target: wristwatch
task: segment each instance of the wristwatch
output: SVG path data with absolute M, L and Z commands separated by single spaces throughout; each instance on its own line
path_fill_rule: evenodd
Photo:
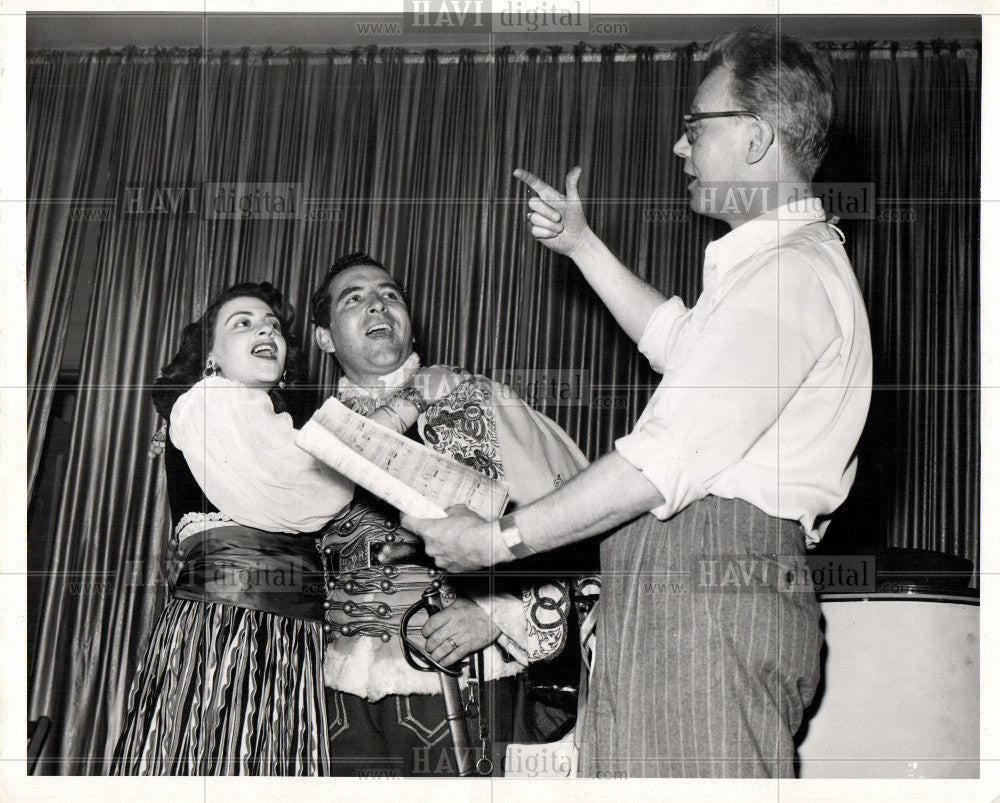
M 508 549 L 513 553 L 516 558 L 523 559 L 535 554 L 523 541 L 519 530 L 515 522 L 514 513 L 503 515 L 499 520 L 500 535 Z

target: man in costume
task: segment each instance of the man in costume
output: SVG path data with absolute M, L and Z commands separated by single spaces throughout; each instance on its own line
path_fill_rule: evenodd
M 424 538 L 426 551 L 447 571 L 465 571 L 564 545 L 630 521 L 601 543 L 602 598 L 598 604 L 597 646 L 584 724 L 579 726 L 582 775 L 790 777 L 793 773 L 794 735 L 819 680 L 821 637 L 818 604 L 809 581 L 803 549 L 821 538 L 831 513 L 845 500 L 856 473 L 855 449 L 867 415 L 871 389 L 871 343 L 864 305 L 838 230 L 829 225 L 809 183 L 822 158 L 833 111 L 833 76 L 825 55 L 789 37 L 753 30 L 729 34 L 714 43 L 675 154 L 683 159 L 693 211 L 727 221 L 732 230 L 706 248 L 702 294 L 692 309 L 645 283 L 622 265 L 587 226 L 577 188 L 580 168 L 568 174 L 565 196 L 524 170 L 514 173 L 537 194 L 529 200 L 531 233 L 548 247 L 569 256 L 663 379 L 631 433 L 617 441 L 615 449 L 553 493 L 492 523 L 465 512 L 437 521 L 402 520 Z
M 336 391 L 337 399 L 357 412 L 379 418 L 424 444 L 509 486 L 511 502 L 521 506 L 549 492 L 587 465 L 582 453 L 560 427 L 488 378 L 441 366 L 422 368 L 415 352 L 408 308 L 399 285 L 379 262 L 358 252 L 337 260 L 310 301 L 318 347 L 335 356 L 343 372 Z M 398 635 L 400 617 L 440 575 L 412 535 L 398 530 L 397 512 L 359 488 L 352 508 L 324 530 L 322 545 L 328 570 L 327 595 L 328 644 L 325 661 L 332 766 L 334 774 L 455 775 L 456 766 L 438 674 L 417 671 L 405 662 Z M 429 618 L 415 638 L 433 659 L 446 666 L 483 651 L 484 684 L 479 697 L 493 746 L 486 755 L 493 760 L 512 735 L 516 678 L 531 662 L 555 657 L 565 643 L 568 596 L 564 583 L 524 579 L 507 571 L 498 576 L 448 577 L 444 581 L 445 610 Z M 478 730 L 474 729 L 474 747 L 483 747 Z

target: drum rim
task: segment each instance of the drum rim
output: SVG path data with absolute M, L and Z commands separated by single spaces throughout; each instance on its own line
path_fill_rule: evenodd
M 817 596 L 820 602 L 875 601 L 908 601 L 941 602 L 976 606 L 980 605 L 979 589 L 963 589 L 961 593 L 912 585 L 908 585 L 898 590 L 888 591 L 839 591 L 819 592 Z

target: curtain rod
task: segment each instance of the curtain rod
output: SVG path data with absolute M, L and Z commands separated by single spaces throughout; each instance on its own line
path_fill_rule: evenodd
M 123 60 L 143 61 L 167 55 L 183 62 L 206 55 L 211 61 L 219 61 L 225 54 L 230 60 L 258 59 L 280 64 L 298 61 L 343 65 L 366 59 L 376 63 L 385 63 L 398 57 L 403 64 L 422 64 L 430 53 L 436 53 L 436 64 L 449 65 L 471 58 L 474 63 L 489 63 L 497 60 L 498 56 L 509 55 L 509 60 L 515 63 L 528 62 L 534 53 L 543 59 L 559 63 L 586 62 L 600 62 L 608 48 L 597 49 L 583 44 L 569 49 L 560 47 L 538 48 L 499 48 L 491 53 L 466 49 L 445 51 L 432 48 L 417 51 L 373 46 L 346 51 L 338 50 L 317 51 L 293 48 L 279 50 L 265 49 L 238 49 L 204 50 L 196 48 L 128 48 L 117 50 L 78 51 L 74 50 L 28 50 L 26 54 L 29 59 L 55 54 L 84 59 L 104 56 L 119 57 Z M 868 42 L 842 43 L 822 42 L 817 44 L 834 60 L 852 59 L 859 50 L 867 50 L 873 58 L 917 58 L 922 52 L 949 51 L 956 59 L 979 60 L 979 48 L 962 47 L 956 42 L 915 43 L 904 46 L 891 42 Z M 690 50 L 694 61 L 703 61 L 707 56 L 707 46 L 693 44 L 669 49 L 612 45 L 614 62 L 635 62 L 640 53 L 651 53 L 652 61 L 671 61 L 676 59 L 679 51 Z

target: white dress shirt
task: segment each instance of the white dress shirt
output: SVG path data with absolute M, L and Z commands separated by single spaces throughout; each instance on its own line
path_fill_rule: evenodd
M 298 447 L 295 442 L 296 431 L 289 413 L 276 414 L 266 391 L 246 387 L 217 376 L 201 380 L 179 398 L 171 410 L 169 437 L 182 452 L 194 477 L 208 500 L 235 521 L 246 526 L 274 532 L 315 532 L 337 514 L 353 498 L 354 484 Z
M 651 316 L 637 346 L 663 378 L 630 434 L 616 441 L 616 450 L 659 490 L 665 501 L 651 512 L 664 520 L 707 495 L 746 500 L 772 516 L 801 521 L 809 544 L 819 542 L 830 515 L 845 499 L 856 474 L 855 449 L 866 419 L 871 395 L 872 359 L 868 321 L 858 285 L 837 230 L 825 223 L 823 210 L 817 204 L 804 213 L 785 206 L 741 225 L 706 247 L 702 295 L 690 310 L 676 296 L 663 303 Z

